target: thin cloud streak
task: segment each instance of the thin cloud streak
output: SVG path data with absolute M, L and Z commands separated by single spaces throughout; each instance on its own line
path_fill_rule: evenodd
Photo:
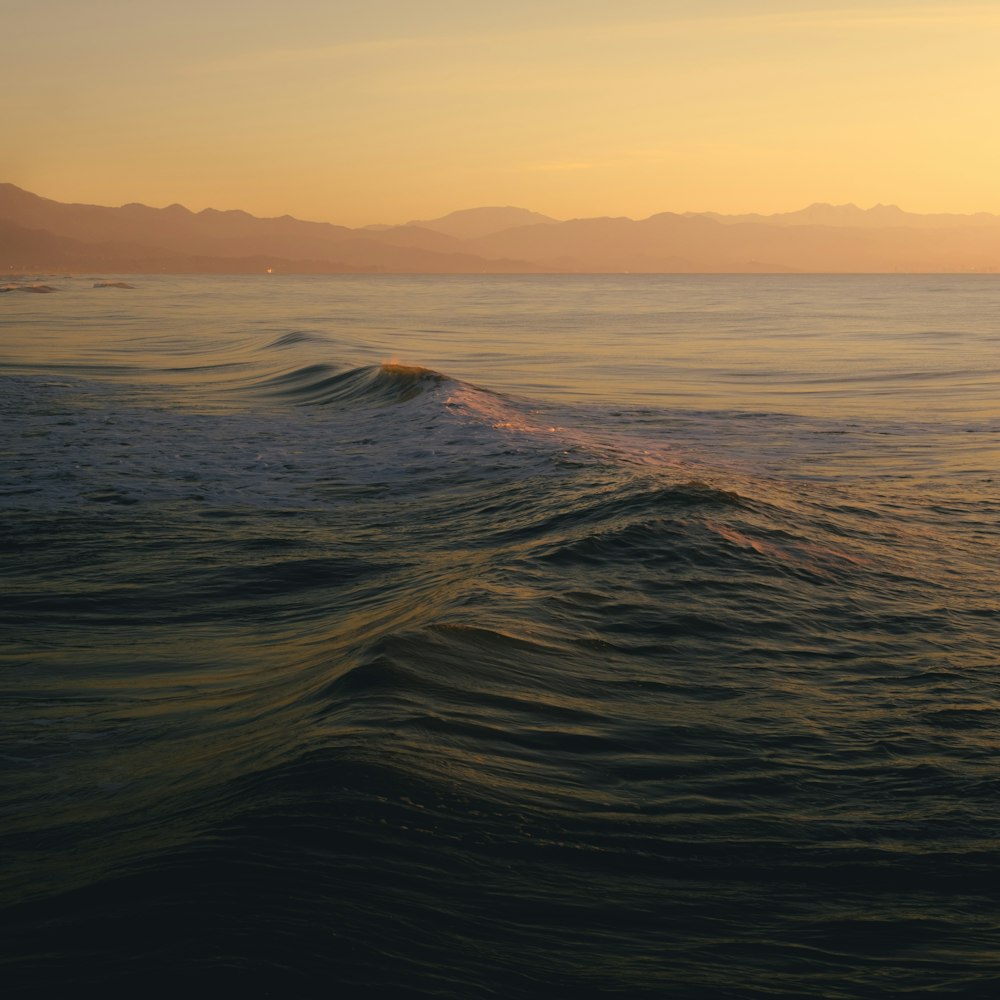
M 436 49 L 470 50 L 479 47 L 502 49 L 549 41 L 598 41 L 678 37 L 708 29 L 720 33 L 732 34 L 786 31 L 858 31 L 890 27 L 928 30 L 982 28 L 1000 28 L 1000 8 L 995 4 L 943 5 L 916 10 L 881 4 L 861 7 L 819 7 L 809 10 L 740 12 L 724 14 L 712 10 L 621 22 L 602 19 L 535 26 L 504 32 L 422 35 L 350 40 L 326 45 L 256 50 L 189 66 L 186 71 L 193 75 L 206 75 L 251 72 L 366 55 L 430 52 Z
M 191 65 L 186 70 L 193 75 L 203 75 L 251 72 L 297 64 L 322 62 L 347 56 L 425 50 L 459 45 L 466 41 L 458 38 L 423 36 L 357 40 L 319 46 L 255 50 L 217 60 Z
M 518 169 L 518 171 L 535 172 L 566 172 L 581 171 L 597 169 L 608 164 L 604 164 L 591 162 L 571 162 L 557 163 L 539 163 L 526 165 Z

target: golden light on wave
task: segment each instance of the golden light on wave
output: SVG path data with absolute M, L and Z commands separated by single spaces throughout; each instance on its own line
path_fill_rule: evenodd
M 380 368 L 384 373 L 392 375 L 412 377 L 432 377 L 441 378 L 442 376 L 438 373 L 425 367 L 405 364 L 395 360 L 381 363 Z

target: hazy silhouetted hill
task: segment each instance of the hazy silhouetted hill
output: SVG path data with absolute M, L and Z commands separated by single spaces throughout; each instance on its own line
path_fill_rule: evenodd
M 551 225 L 516 228 L 467 242 L 475 252 L 485 257 L 504 256 L 531 260 L 548 270 L 729 273 L 840 272 L 940 272 L 1000 270 L 1000 219 L 993 225 L 918 226 L 828 225 L 809 224 L 807 214 L 796 224 L 787 223 L 720 221 L 706 216 L 664 213 L 639 221 L 623 218 L 579 219 Z
M 620 273 L 951 272 L 1000 270 L 1000 217 L 989 215 L 917 215 L 886 204 L 865 210 L 853 205 L 816 204 L 800 211 L 771 216 L 661 213 L 645 219 L 594 218 L 560 221 L 514 207 L 469 209 L 424 222 L 356 229 L 283 217 L 260 219 L 245 212 L 208 209 L 195 213 L 177 204 L 161 209 L 131 203 L 119 208 L 61 203 L 0 183 L 0 264 L 5 270 L 154 271 L 241 273 L 270 268 L 279 273 L 387 272 L 392 273 Z
M 557 221 L 541 214 L 517 207 L 506 206 L 504 207 L 485 207 L 459 210 L 437 219 L 411 222 L 407 225 L 436 231 L 463 240 L 477 239 L 508 229 L 530 225 L 554 223 Z

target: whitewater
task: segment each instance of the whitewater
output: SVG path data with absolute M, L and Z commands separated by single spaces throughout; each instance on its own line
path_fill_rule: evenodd
M 59 276 L 8 278 L 0 296 L 0 653 L 0 979 L 6 996 L 230 994 L 268 996 L 762 998 L 993 997 L 1000 986 L 1000 782 L 1000 282 L 989 276 Z

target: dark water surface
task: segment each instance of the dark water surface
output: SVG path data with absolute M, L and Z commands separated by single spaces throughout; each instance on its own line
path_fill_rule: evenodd
M 0 295 L 0 490 L 3 656 L 0 678 L 0 987 L 5 995 L 268 995 L 278 997 L 995 997 L 1000 989 L 1000 285 L 990 277 L 128 278 L 135 288 L 95 287 L 95 278 L 43 279 L 51 295 Z

